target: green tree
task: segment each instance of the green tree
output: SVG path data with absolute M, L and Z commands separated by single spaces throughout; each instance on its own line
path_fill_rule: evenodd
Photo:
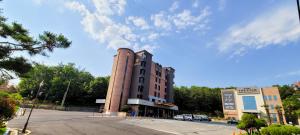
M 90 100 L 88 101 L 90 104 L 95 102 L 96 99 L 105 99 L 106 97 L 108 87 L 109 83 L 109 78 L 111 77 L 97 77 L 89 83 L 88 92 L 87 91 L 87 96 L 86 98 Z
M 0 128 L 4 127 L 3 121 L 6 121 L 12 118 L 14 115 L 16 111 L 16 105 L 17 105 L 16 101 L 12 98 L 9 96 L 11 95 L 5 92 L 0 92 Z
M 260 129 L 263 127 L 266 127 L 267 126 L 267 122 L 263 119 L 257 119 L 255 120 L 256 122 L 255 127 L 258 132 L 260 133 Z
M 28 97 L 32 99 L 32 95 L 35 95 L 39 87 L 39 83 L 44 79 L 43 91 L 44 93 L 38 98 L 54 103 L 58 101 L 61 102 L 70 81 L 69 89 L 66 100 L 66 105 L 96 105 L 94 100 L 101 98 L 105 98 L 107 89 L 108 87 L 108 83 L 109 77 L 99 77 L 95 78 L 89 73 L 83 70 L 76 68 L 74 64 L 70 64 L 64 65 L 61 64 L 57 66 L 50 66 L 36 64 L 26 75 L 26 78 L 22 77 L 20 82 L 18 86 L 22 95 L 25 97 Z
M 254 129 L 256 129 L 259 134 L 260 132 L 261 127 L 265 127 L 267 124 L 265 120 L 256 118 L 256 116 L 252 114 L 244 113 L 241 119 L 241 120 L 237 126 L 237 128 L 242 129 L 240 130 L 244 130 L 246 131 L 248 135 L 253 133 Z
M 290 96 L 292 97 L 289 97 L 284 100 L 283 101 L 283 106 L 284 108 L 287 121 L 288 122 L 292 122 L 293 124 L 294 125 L 298 123 L 297 120 L 299 115 L 298 111 L 299 113 L 300 107 L 300 103 L 299 99 L 295 96 Z
M 293 89 L 294 88 L 288 85 L 287 85 L 279 86 L 281 85 L 276 85 L 279 89 L 281 99 L 283 100 L 291 96 L 295 93 L 295 90 Z
M 212 88 L 204 87 L 193 86 L 189 87 L 174 87 L 174 96 L 175 104 L 179 107 L 181 112 L 184 113 L 205 113 L 211 115 L 215 115 L 220 116 L 223 115 L 218 112 L 222 111 L 221 89 L 219 88 Z
M 17 52 L 25 52 L 31 55 L 41 54 L 42 55 L 47 55 L 48 52 L 52 52 L 56 48 L 67 48 L 72 44 L 64 35 L 60 34 L 59 35 L 46 31 L 38 36 L 38 38 L 35 38 L 29 34 L 29 31 L 20 24 L 15 22 L 11 23 L 8 23 L 6 18 L 0 15 L 0 37 L 3 39 L 0 42 L 0 82 L 13 78 L 14 74 L 21 77 L 24 73 L 28 72 L 31 68 L 31 63 L 27 62 L 29 61 L 23 57 L 13 55 Z

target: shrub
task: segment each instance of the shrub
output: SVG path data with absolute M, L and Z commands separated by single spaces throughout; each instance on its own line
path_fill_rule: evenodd
M 1 91 L 0 89 L 0 98 L 2 98 L 9 97 L 9 93 L 8 93 L 4 91 Z
M 0 128 L 0 135 L 2 135 L 6 132 L 6 128 Z
M 291 135 L 300 134 L 300 128 L 294 126 L 288 125 L 284 125 L 275 124 L 271 125 L 268 127 L 262 129 L 261 131 L 262 135 Z
M 242 129 L 240 130 L 244 130 L 248 133 L 246 134 L 252 134 L 255 128 L 259 134 L 260 132 L 261 127 L 265 127 L 267 124 L 265 120 L 256 118 L 256 116 L 252 114 L 248 114 L 246 113 L 244 114 L 243 114 L 242 118 L 238 125 L 237 124 L 237 128 Z
M 3 121 L 11 119 L 14 115 L 16 110 L 16 103 L 14 99 L 7 97 L 1 97 L 0 100 L 0 128 L 3 127 L 4 127 Z

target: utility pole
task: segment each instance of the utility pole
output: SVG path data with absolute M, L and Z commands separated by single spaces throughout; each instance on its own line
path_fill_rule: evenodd
M 36 103 L 37 98 L 40 92 L 42 85 L 43 87 L 44 80 L 40 83 L 39 88 L 37 92 L 34 100 L 33 101 L 33 105 L 32 106 L 29 114 L 26 122 L 22 131 L 22 133 L 25 133 L 28 125 L 29 120 L 31 116 L 33 110 Z
M 65 100 L 67 96 L 68 90 L 69 92 L 69 88 L 71 81 L 71 79 L 68 84 L 66 92 L 64 94 L 63 101 L 62 99 L 61 107 L 65 106 L 64 105 Z
M 299 22 L 300 20 L 300 9 L 299 0 L 297 0 L 297 4 L 298 10 Z

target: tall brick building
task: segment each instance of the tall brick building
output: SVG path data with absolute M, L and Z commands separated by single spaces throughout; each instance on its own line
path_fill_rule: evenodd
M 171 67 L 164 67 L 159 64 L 152 61 L 152 54 L 144 50 L 143 51 L 135 52 L 129 49 L 125 48 L 119 48 L 117 53 L 114 57 L 114 61 L 112 70 L 112 74 L 110 79 L 109 86 L 107 94 L 105 101 L 104 112 L 112 114 L 122 111 L 125 107 L 129 107 L 130 112 L 136 115 L 144 116 L 171 117 L 178 108 L 177 106 L 173 104 L 173 94 L 174 74 L 175 70 Z

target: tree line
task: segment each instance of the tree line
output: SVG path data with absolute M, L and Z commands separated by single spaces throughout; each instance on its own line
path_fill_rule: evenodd
M 201 87 L 197 86 L 185 87 L 183 86 L 179 87 L 175 86 L 174 89 L 174 99 L 175 103 L 179 108 L 180 113 L 204 113 L 209 115 L 213 115 L 222 117 L 222 103 L 221 92 L 221 88 L 217 88 Z
M 292 122 L 293 125 L 298 124 L 298 117 L 300 117 L 300 91 L 295 89 L 293 86 L 289 85 L 281 85 L 283 86 L 276 85 L 279 89 L 279 90 L 283 104 L 284 112 L 285 110 L 285 117 L 287 122 Z
M 41 82 L 43 82 L 41 89 L 41 93 L 39 93 L 39 100 L 46 102 L 59 104 L 62 100 L 65 93 L 67 89 L 69 89 L 66 98 L 65 105 L 84 105 L 93 106 L 98 104 L 95 104 L 96 99 L 105 98 L 107 89 L 108 89 L 109 77 L 95 77 L 88 72 L 76 68 L 74 64 L 67 64 L 65 65 L 61 64 L 57 66 L 49 66 L 38 64 L 36 64 L 31 70 L 22 77 L 18 87 L 21 95 L 30 99 L 34 98 L 39 88 Z

